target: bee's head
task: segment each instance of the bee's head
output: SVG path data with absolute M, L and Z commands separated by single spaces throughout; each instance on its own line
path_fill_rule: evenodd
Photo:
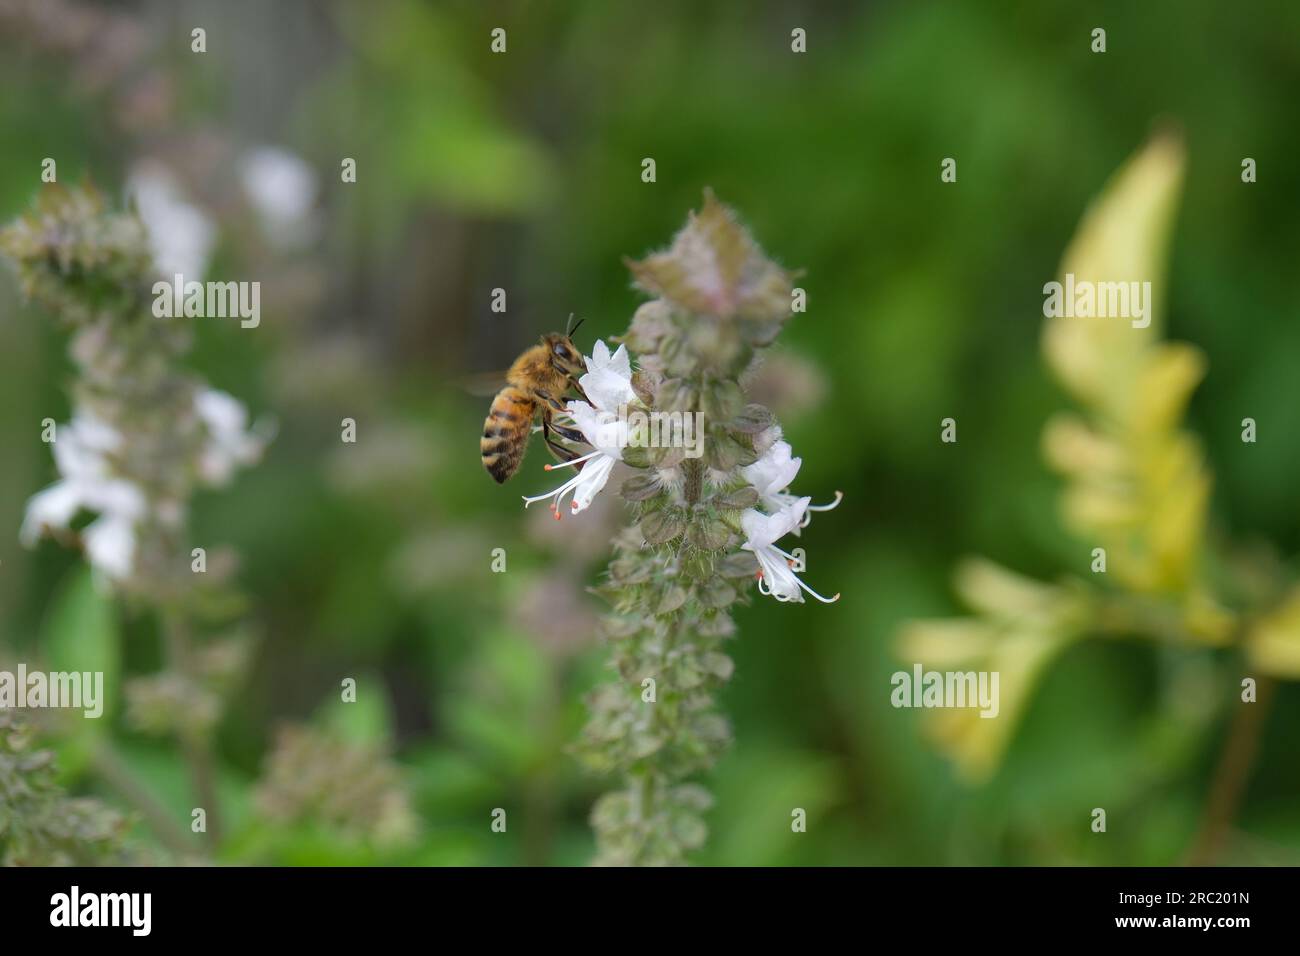
M 565 374 L 580 375 L 586 370 L 581 352 L 574 344 L 570 336 L 572 331 L 576 331 L 576 325 L 567 333 L 551 333 L 542 337 L 542 343 L 546 346 L 552 365 Z
M 574 372 L 581 374 L 585 369 L 584 362 L 581 354 L 570 338 L 562 333 L 550 333 L 542 337 L 542 342 L 546 347 L 552 366 L 567 375 Z

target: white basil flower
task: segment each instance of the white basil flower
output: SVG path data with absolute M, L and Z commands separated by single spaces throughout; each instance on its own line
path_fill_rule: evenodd
M 580 468 L 578 473 L 558 488 L 542 495 L 524 498 L 525 506 L 540 500 L 555 499 L 550 509 L 558 521 L 561 517 L 560 506 L 565 494 L 572 492 L 571 510 L 575 515 L 589 507 L 596 494 L 603 489 L 616 462 L 622 459 L 621 451 L 627 445 L 628 433 L 627 423 L 614 413 L 596 410 L 586 402 L 575 401 L 568 404 L 569 413 L 574 423 L 594 450 L 569 462 L 545 465 L 546 471 L 572 466 Z
M 134 169 L 126 186 L 147 232 L 156 270 L 159 274 L 169 278 L 179 273 L 188 281 L 201 281 L 207 269 L 217 238 L 217 227 L 202 209 L 188 202 L 180 182 L 167 167 L 156 161 L 146 161 Z
M 637 399 L 631 384 L 631 365 L 626 346 L 620 346 L 612 355 L 604 342 L 597 340 L 591 356 L 585 359 L 588 370 L 578 381 L 590 401 L 570 401 L 566 407 L 566 425 L 570 420 L 594 450 L 569 462 L 545 465 L 546 471 L 572 466 L 579 469 L 577 474 L 555 490 L 538 496 L 524 497 L 525 507 L 537 501 L 554 499 L 550 510 L 558 520 L 561 516 L 560 506 L 566 494 L 572 494 L 571 512 L 576 514 L 586 509 L 605 485 L 616 462 L 622 460 L 622 449 L 629 444 L 628 423 L 619 410 Z
M 741 469 L 741 474 L 759 493 L 761 503 L 768 512 L 774 514 L 790 507 L 800 499 L 787 491 L 800 469 L 803 459 L 793 456 L 790 444 L 782 439 L 772 444 L 756 462 Z M 833 510 L 844 496 L 837 490 L 835 500 L 827 505 L 817 506 L 807 505 L 803 516 L 794 533 L 807 526 L 812 518 L 810 512 Z
M 616 412 L 619 408 L 637 401 L 637 397 L 631 385 L 631 374 L 630 359 L 626 346 L 622 345 L 611 355 L 607 346 L 603 341 L 598 340 L 594 345 L 592 355 L 584 360 L 589 371 L 579 379 L 579 384 L 591 403 L 598 410 L 604 412 Z
M 194 394 L 195 411 L 207 430 L 207 440 L 200 452 L 198 463 L 199 476 L 206 484 L 220 486 L 229 481 L 237 467 L 252 464 L 260 457 L 263 445 L 262 440 L 247 430 L 248 414 L 246 407 L 231 395 L 215 389 L 208 388 Z
M 827 599 L 810 588 L 790 570 L 795 561 L 793 557 L 775 546 L 776 541 L 795 530 L 803 522 L 810 498 L 804 497 L 794 501 L 792 505 L 771 515 L 766 515 L 754 509 L 747 509 L 742 515 L 742 528 L 746 538 L 742 548 L 754 552 L 759 564 L 759 591 L 771 595 L 781 602 L 800 602 L 804 601 L 801 591 L 805 591 L 823 603 L 833 603 L 839 599 L 839 593 Z
M 244 155 L 239 169 L 242 186 L 256 212 L 259 222 L 271 243 L 281 249 L 293 249 L 311 240 L 318 231 L 314 208 L 319 188 L 317 177 L 311 166 L 297 155 L 277 147 L 260 147 Z
M 113 475 L 107 456 L 122 446 L 122 437 L 114 428 L 88 415 L 79 415 L 58 430 L 52 449 L 61 479 L 29 499 L 20 531 L 20 540 L 30 548 L 46 532 L 53 529 L 69 530 L 73 520 L 82 509 L 97 513 L 101 516 L 84 530 L 83 539 L 87 556 L 92 566 L 111 578 L 120 579 L 130 575 L 134 562 L 136 526 L 148 510 L 145 496 L 138 485 Z

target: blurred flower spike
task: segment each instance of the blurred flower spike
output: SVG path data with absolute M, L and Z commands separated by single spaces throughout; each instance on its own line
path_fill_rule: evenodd
M 176 564 L 168 553 L 185 523 L 189 501 L 196 485 L 226 485 L 236 470 L 259 459 L 265 439 L 248 428 L 248 414 L 241 402 L 177 368 L 193 337 L 189 319 L 152 317 L 146 300 L 157 257 L 140 219 L 134 213 L 110 211 L 93 187 L 66 189 L 55 186 L 43 191 L 35 209 L 0 232 L 0 249 L 15 262 L 24 292 L 73 331 L 70 353 L 77 368 L 71 422 L 56 427 L 52 448 L 60 479 L 30 499 L 20 535 L 29 547 L 44 533 L 74 540 L 73 521 L 82 510 L 99 515 L 79 536 L 89 562 L 103 581 L 116 588 L 159 599 L 176 594 Z
M 956 588 L 975 616 L 908 623 L 898 637 L 899 657 L 933 667 L 973 667 L 1000 672 L 1003 698 L 1000 720 L 981 721 L 973 710 L 927 711 L 927 732 L 969 782 L 983 781 L 996 772 L 1019 717 L 1046 667 L 1070 642 L 1086 636 L 1146 637 L 1177 646 L 1225 646 L 1240 640 L 1247 664 L 1266 676 L 1300 679 L 1300 590 L 1265 598 L 1260 608 L 1232 609 L 1221 595 L 1260 592 L 1260 586 L 1227 588 L 1211 569 L 1232 564 L 1209 552 L 1205 529 L 1211 482 L 1199 442 L 1181 426 L 1189 398 L 1206 371 L 1206 358 L 1197 347 L 1161 340 L 1168 249 L 1183 178 L 1184 148 L 1178 135 L 1162 131 L 1118 172 L 1084 217 L 1061 262 L 1061 286 L 1144 284 L 1150 291 L 1142 321 L 1045 310 L 1043 349 L 1047 366 L 1080 408 L 1054 416 L 1044 428 L 1043 449 L 1046 461 L 1066 478 L 1061 504 L 1065 523 L 1104 564 L 1056 586 L 1027 580 L 982 560 L 967 561 L 958 571 Z M 1239 668 L 1229 667 L 1224 678 L 1236 687 Z
M 100 588 L 154 614 L 165 637 L 166 665 L 157 675 L 130 680 L 126 694 L 131 721 L 138 729 L 177 736 L 193 783 L 192 803 L 207 810 L 207 845 L 215 848 L 222 836 L 212 739 L 223 703 L 247 657 L 240 641 L 206 635 L 202 646 L 194 646 L 199 629 L 228 621 L 243 605 L 225 581 L 233 561 L 216 559 L 196 575 L 187 535 L 191 498 L 198 487 L 226 485 L 238 469 L 258 461 L 268 437 L 248 425 L 248 409 L 233 396 L 212 388 L 181 364 L 193 341 L 193 316 L 155 314 L 150 305 L 152 284 L 168 261 L 198 277 L 206 268 L 214 230 L 203 213 L 185 203 L 166 174 L 155 170 L 135 178 L 136 208 L 115 212 L 93 187 L 44 186 L 33 209 L 0 231 L 0 251 L 14 263 L 24 294 L 71 333 L 69 352 L 74 366 L 70 423 L 55 427 L 51 443 L 59 480 L 30 498 L 19 536 L 30 547 L 45 533 L 81 546 Z M 147 813 L 161 836 L 187 857 L 189 844 L 154 813 Z M 138 783 L 122 784 L 121 768 L 108 774 L 129 799 L 151 807 Z M 83 510 L 97 516 L 78 533 L 74 523 Z M 152 237 L 141 216 L 150 218 Z
M 398 846 L 408 843 L 419 828 L 401 770 L 378 744 L 341 739 L 337 733 L 306 726 L 286 726 L 280 730 L 253 798 L 258 811 L 268 819 L 297 826 L 321 826 L 346 839 Z
M 955 574 L 955 587 L 964 604 L 976 613 L 970 617 L 915 621 L 905 626 L 898 641 L 898 657 L 936 670 L 997 672 L 1000 676 L 1000 709 L 997 719 L 982 720 L 978 709 L 960 708 L 927 711 L 926 733 L 935 744 L 953 759 L 961 776 L 972 784 L 985 781 L 997 769 L 1017 723 L 1042 672 L 1070 643 L 1082 636 L 1090 615 L 1089 597 L 1081 582 L 1053 586 L 1025 578 L 982 558 L 971 558 L 962 563 Z
M 1201 554 L 1210 483 L 1198 441 L 1180 428 L 1189 397 L 1206 370 L 1204 355 L 1192 345 L 1160 341 L 1169 239 L 1183 176 L 1184 156 L 1180 140 L 1163 133 L 1124 167 L 1085 216 L 1062 261 L 1061 276 L 1073 275 L 1076 284 L 1140 280 L 1150 282 L 1153 320 L 1143 328 L 1113 317 L 1057 316 L 1046 320 L 1043 343 L 1047 364 L 1067 391 L 1083 406 L 1083 414 L 1065 413 L 1048 423 L 1043 440 L 1047 461 L 1068 478 L 1062 504 L 1067 525 L 1082 538 L 1107 548 L 1109 572 L 1126 587 L 1141 592 L 1180 594 L 1194 587 Z

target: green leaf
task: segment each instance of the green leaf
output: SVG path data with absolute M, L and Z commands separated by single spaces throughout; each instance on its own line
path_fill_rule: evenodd
M 680 586 L 674 585 L 667 589 L 663 594 L 654 612 L 660 615 L 670 613 L 679 609 L 685 604 L 688 596 L 686 589 Z
M 45 658 L 51 670 L 103 672 L 106 690 L 115 686 L 120 669 L 120 651 L 117 621 L 111 601 L 94 586 L 89 569 L 83 567 L 74 573 L 56 595 L 45 623 L 42 645 Z
M 99 691 L 103 699 L 96 702 L 103 709 L 99 718 L 87 718 L 83 710 L 67 711 L 67 730 L 58 747 L 60 772 L 65 779 L 74 779 L 84 768 L 94 740 L 108 729 L 108 719 L 119 696 L 121 664 L 120 639 L 117 619 L 111 600 L 94 586 L 89 568 L 82 566 L 70 575 L 54 597 L 44 624 L 41 643 L 45 664 L 53 671 L 102 674 L 102 683 L 95 681 L 92 687 Z
M 727 607 L 735 601 L 737 593 L 734 587 L 721 579 L 714 579 L 701 586 L 699 593 L 700 602 L 706 607 L 718 609 Z
M 649 449 L 632 445 L 629 445 L 622 450 L 622 458 L 623 462 L 631 467 L 640 468 L 645 468 L 650 466 L 650 458 Z
M 743 510 L 755 507 L 759 499 L 758 490 L 750 486 L 746 486 L 715 495 L 712 503 L 714 507 L 720 510 Z
M 774 422 L 774 417 L 771 411 L 759 404 L 749 404 L 729 423 L 728 428 L 733 431 L 749 434 L 757 433 L 771 426 Z
M 720 652 L 710 652 L 703 655 L 701 663 L 706 671 L 724 682 L 729 680 L 734 672 L 734 661 L 727 655 Z
M 736 382 L 728 380 L 711 381 L 702 391 L 700 397 L 701 409 L 710 422 L 725 422 L 733 419 L 744 410 L 744 393 Z
M 392 717 L 386 685 L 378 675 L 370 674 L 356 675 L 356 702 L 343 701 L 341 685 L 335 692 L 334 698 L 322 707 L 320 713 L 320 724 L 324 727 L 336 731 L 343 739 L 361 744 L 387 745 L 393 738 Z
M 701 515 L 696 517 L 691 523 L 688 530 L 688 539 L 693 546 L 702 550 L 711 551 L 719 550 L 726 546 L 731 537 L 731 532 L 727 525 L 718 519 Z
M 728 472 L 738 465 L 751 464 L 758 459 L 752 448 L 725 430 L 718 430 L 711 435 L 706 447 L 706 459 L 709 466 L 719 471 Z
M 679 378 L 670 378 L 661 383 L 657 397 L 659 410 L 685 412 L 693 410 L 697 399 L 696 391 L 689 382 Z
M 758 564 L 753 552 L 743 550 L 727 556 L 718 566 L 718 572 L 721 576 L 729 578 L 752 578 L 758 569 Z
M 655 545 L 666 544 L 679 536 L 685 528 L 685 521 L 681 513 L 676 509 L 665 508 L 651 513 L 642 518 L 640 525 L 641 532 L 648 544 Z
M 652 498 L 658 494 L 660 489 L 658 477 L 651 475 L 634 475 L 623 483 L 623 497 L 629 501 L 643 501 L 647 498 Z

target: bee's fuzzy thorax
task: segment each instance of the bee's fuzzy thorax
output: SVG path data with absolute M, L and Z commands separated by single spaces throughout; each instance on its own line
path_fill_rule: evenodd
M 581 367 L 581 355 L 566 336 L 552 332 L 517 357 L 506 373 L 506 385 L 496 394 L 484 424 L 480 444 L 480 455 L 485 468 L 497 483 L 504 483 L 517 471 L 524 457 L 533 428 L 533 422 L 540 412 L 544 430 L 554 431 L 552 420 L 575 383 L 577 372 Z M 548 434 L 546 443 L 554 456 L 562 462 L 576 457 L 576 453 Z

